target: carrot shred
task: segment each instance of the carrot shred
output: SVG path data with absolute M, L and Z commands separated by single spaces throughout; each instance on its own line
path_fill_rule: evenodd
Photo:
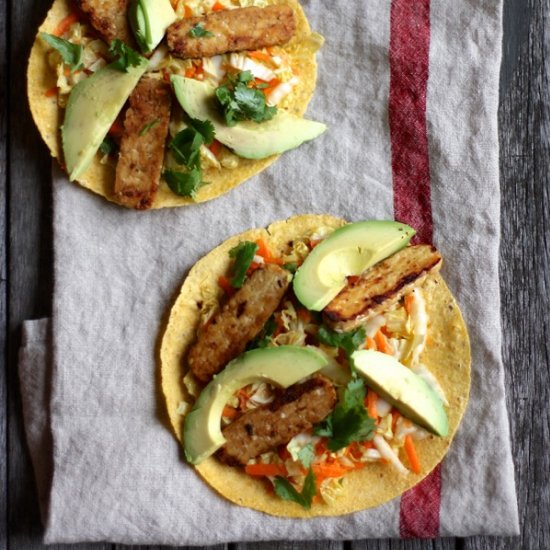
M 53 87 L 45 91 L 44 95 L 47 97 L 52 97 L 57 95 L 58 89 L 56 86 Z
M 380 329 L 375 335 L 374 339 L 376 344 L 379 351 L 386 354 L 393 355 L 394 351 L 392 347 L 387 338 Z
M 306 324 L 311 322 L 312 318 L 311 312 L 305 308 L 298 308 L 297 311 L 297 315 L 300 320 L 301 320 Z
M 280 259 L 272 256 L 267 245 L 263 239 L 258 239 L 255 241 L 258 248 L 256 254 L 260 256 L 264 259 L 266 263 L 274 263 L 280 265 L 284 262 Z
M 312 465 L 313 472 L 317 479 L 336 478 L 341 477 L 347 473 L 350 469 L 337 462 L 331 464 L 324 463 L 320 464 L 316 464 Z
M 224 417 L 230 419 L 232 419 L 236 417 L 238 413 L 237 409 L 233 407 L 226 405 L 223 410 L 222 415 Z
M 405 438 L 404 445 L 405 451 L 411 467 L 412 471 L 416 474 L 421 474 L 421 467 L 416 451 L 412 437 L 408 434 Z
M 185 77 L 188 78 L 192 78 L 195 76 L 196 72 L 196 67 L 193 65 L 187 69 L 186 70 L 184 74 Z
M 185 5 L 184 8 L 184 16 L 185 18 L 189 18 L 193 17 L 193 12 L 191 8 L 187 5 Z
M 245 473 L 252 476 L 275 476 L 279 475 L 286 476 L 287 474 L 285 466 L 282 464 L 249 464 L 245 466 Z
M 68 15 L 62 19 L 54 31 L 54 35 L 58 37 L 62 36 L 69 30 L 71 26 L 79 20 L 79 16 L 77 12 L 72 12 Z
M 368 415 L 372 418 L 376 420 L 378 418 L 377 407 L 378 394 L 369 388 L 367 393 L 366 400 Z
M 366 449 L 370 449 L 374 447 L 374 444 L 372 440 L 368 440 L 361 443 L 362 446 Z
M 221 144 L 218 140 L 214 139 L 208 148 L 214 155 L 214 156 L 218 157 L 221 151 Z
M 271 63 L 272 61 L 272 57 L 267 54 L 263 52 L 257 50 L 255 51 L 251 51 L 247 52 L 247 55 L 252 58 L 255 59 L 266 62 Z
M 415 299 L 413 294 L 412 293 L 405 295 L 404 302 L 404 306 L 406 311 L 410 316 L 412 308 L 412 305 Z
M 314 249 L 321 241 L 319 240 L 309 239 L 309 245 L 310 249 Z
M 366 347 L 369 351 L 370 350 L 376 349 L 376 344 L 374 339 L 370 337 L 367 337 L 366 340 Z
M 224 276 L 223 275 L 218 278 L 218 284 L 228 296 L 232 296 L 235 292 L 235 290 L 228 279 Z
M 291 454 L 290 453 L 285 445 L 281 445 L 278 449 L 278 455 L 283 461 L 287 460 L 291 458 Z
M 395 434 L 397 422 L 400 416 L 401 416 L 399 412 L 398 411 L 394 409 L 393 411 L 392 409 L 392 432 Z
M 221 11 L 226 9 L 226 7 L 222 4 L 220 2 L 216 2 L 212 7 L 212 11 L 216 12 L 217 11 Z

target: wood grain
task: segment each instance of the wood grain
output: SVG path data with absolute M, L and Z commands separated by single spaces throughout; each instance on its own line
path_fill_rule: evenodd
M 550 493 L 549 482 L 550 462 L 547 446 L 550 439 L 549 384 L 550 263 L 549 220 L 550 92 L 548 66 L 550 0 L 505 0 L 504 33 L 500 116 L 502 208 L 501 290 L 503 299 L 504 355 L 522 533 L 520 538 L 478 537 L 429 541 L 370 540 L 353 542 L 298 542 L 220 545 L 215 550 L 422 550 L 550 548 Z M 49 314 L 52 281 L 50 160 L 30 119 L 25 97 L 25 61 L 36 28 L 50 4 L 50 0 L 0 0 L 0 197 L 0 226 L 5 243 L 0 252 L 0 317 L 6 364 L 0 373 L 0 402 L 8 415 L 0 415 L 0 490 L 5 498 L 0 498 L 0 550 L 9 547 L 19 550 L 44 549 L 36 500 L 33 476 L 24 442 L 16 368 L 20 321 Z M 123 546 L 82 544 L 73 546 L 82 550 L 123 550 Z

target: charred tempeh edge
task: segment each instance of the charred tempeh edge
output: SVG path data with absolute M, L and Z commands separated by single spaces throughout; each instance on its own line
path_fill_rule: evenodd
M 265 264 L 265 266 L 254 271 L 243 285 L 213 317 L 199 333 L 198 338 L 188 355 L 188 364 L 196 378 L 206 383 L 230 361 L 245 351 L 247 343 L 259 333 L 282 299 L 289 285 L 289 273 L 275 264 Z
M 367 270 L 360 278 L 348 284 L 326 307 L 323 311 L 324 319 L 334 330 L 349 331 L 397 301 L 415 286 L 420 285 L 429 274 L 440 269 L 442 262 L 441 255 L 432 245 L 422 244 L 405 248 Z
M 250 7 L 214 12 L 204 16 L 179 20 L 167 29 L 167 42 L 169 50 L 176 56 L 183 58 L 195 58 L 208 57 L 229 52 L 260 49 L 266 47 L 285 44 L 292 38 L 296 29 L 296 24 L 292 8 L 285 5 L 272 5 L 264 8 Z M 194 38 L 188 34 L 197 24 L 201 24 L 205 30 L 211 32 L 214 36 Z
M 335 388 L 329 380 L 320 374 L 300 384 L 296 384 L 282 391 L 270 404 L 262 406 L 246 413 L 225 428 L 222 432 L 227 442 L 217 455 L 224 462 L 231 465 L 245 465 L 251 459 L 261 454 L 274 449 L 278 446 L 289 442 L 295 435 L 311 429 L 313 425 L 325 419 L 335 407 L 337 399 Z
M 152 204 L 158 188 L 163 164 L 166 138 L 168 133 L 171 105 L 170 85 L 163 80 L 150 77 L 143 77 L 129 98 L 129 107 L 125 115 L 124 128 L 117 167 L 114 191 L 121 204 L 138 209 L 148 209 Z
M 88 15 L 91 24 L 94 28 L 108 44 L 114 39 L 118 39 L 128 45 L 134 45 L 133 37 L 128 22 L 127 15 L 129 0 L 75 0 L 76 6 L 83 12 Z

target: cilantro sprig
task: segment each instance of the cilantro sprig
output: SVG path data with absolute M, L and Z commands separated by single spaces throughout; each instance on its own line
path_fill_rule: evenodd
M 190 119 L 190 126 L 179 132 L 172 140 L 169 146 L 172 152 L 174 158 L 177 163 L 188 168 L 186 172 L 171 170 L 164 171 L 164 178 L 172 191 L 181 196 L 195 197 L 198 190 L 203 183 L 200 153 L 200 149 L 202 145 L 209 145 L 213 142 L 215 134 L 214 128 L 210 120 L 202 121 L 195 119 Z
M 194 38 L 207 38 L 215 36 L 214 33 L 211 32 L 205 29 L 202 23 L 198 23 L 189 31 L 188 36 Z
M 259 247 L 256 243 L 248 241 L 243 241 L 229 251 L 229 256 L 235 259 L 232 270 L 231 285 L 235 288 L 240 288 L 243 286 L 247 271 L 250 266 Z
M 355 378 L 348 383 L 341 400 L 330 415 L 320 424 L 314 428 L 314 434 L 319 436 L 328 438 L 327 448 L 331 451 L 335 452 L 347 446 L 354 441 L 359 442 L 369 440 L 374 436 L 375 424 L 374 420 L 369 416 L 364 404 L 366 389 L 363 379 Z
M 247 86 L 253 79 L 251 71 L 244 71 L 228 77 L 227 83 L 215 89 L 215 95 L 221 107 L 226 124 L 231 127 L 236 125 L 238 121 L 251 120 L 259 123 L 273 118 L 277 112 L 276 106 L 267 106 L 265 93 L 258 89 Z
M 65 64 L 67 64 L 72 72 L 79 70 L 83 67 L 82 61 L 83 49 L 82 45 L 78 44 L 74 44 L 69 41 L 47 33 L 41 32 L 39 35 L 42 40 L 59 52 Z
M 258 335 L 248 344 L 246 349 L 249 350 L 267 347 L 274 333 L 276 328 L 276 323 L 273 314 L 268 320 Z
M 343 349 L 351 366 L 353 366 L 351 356 L 353 352 L 357 350 L 359 346 L 363 343 L 366 337 L 365 329 L 362 327 L 354 331 L 341 333 L 333 331 L 323 325 L 319 329 L 317 336 L 318 340 L 322 343 L 333 347 L 337 347 Z
M 128 72 L 129 68 L 138 66 L 144 59 L 141 55 L 118 39 L 116 39 L 111 42 L 109 49 L 109 53 L 116 59 L 110 66 L 123 72 Z
M 305 479 L 303 487 L 301 492 L 298 492 L 294 486 L 286 479 L 278 475 L 274 481 L 275 493 L 284 500 L 292 501 L 297 503 L 306 509 L 310 509 L 313 498 L 317 494 L 316 483 L 316 479 L 311 468 L 310 468 Z

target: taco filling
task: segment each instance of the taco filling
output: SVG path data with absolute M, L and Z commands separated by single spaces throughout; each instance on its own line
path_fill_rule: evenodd
M 265 0 L 161 0 L 103 1 L 87 0 L 56 0 L 37 37 L 29 64 L 29 99 L 35 120 L 53 155 L 60 158 L 71 179 L 127 207 L 139 209 L 187 204 L 216 197 L 266 167 L 281 153 L 316 137 L 326 129 L 323 124 L 301 118 L 314 89 L 316 73 L 315 55 L 324 40 L 310 31 L 304 12 L 295 0 L 272 4 Z
M 408 245 L 414 229 L 392 222 L 363 222 L 336 229 L 331 218 L 331 226 L 310 226 L 302 238 L 280 239 L 280 235 L 239 239 L 223 252 L 228 256 L 221 271 L 217 269 L 216 291 L 208 286 L 194 292 L 199 305 L 193 328 L 184 326 L 187 345 L 179 356 L 184 365 L 182 399 L 171 415 L 173 426 L 182 431 L 187 459 L 227 497 L 223 476 L 234 470 L 228 479 L 243 488 L 249 486 L 243 478 L 251 479 L 257 493 L 251 507 L 282 515 L 331 514 L 360 508 L 350 498 L 350 485 L 362 478 L 380 484 L 380 476 L 390 478 L 390 489 L 411 486 L 435 466 L 447 447 L 464 408 L 469 382 L 469 366 L 464 366 L 460 388 L 452 387 L 442 365 L 432 367 L 433 349 L 441 345 L 441 312 L 431 315 L 439 299 L 441 255 L 430 245 Z M 309 277 L 309 287 L 303 292 L 304 276 L 319 263 L 333 286 L 342 286 L 341 276 L 334 274 L 345 262 L 343 288 L 322 307 L 310 300 L 315 277 Z M 386 224 L 384 231 L 393 231 L 379 247 L 384 258 L 374 262 L 377 249 L 367 258 L 355 241 L 357 232 L 378 231 L 379 224 Z M 293 372 L 304 360 L 297 350 L 316 354 L 316 364 L 290 384 L 276 377 L 278 372 Z M 467 338 L 460 318 L 451 324 L 460 334 L 460 352 L 446 363 L 468 362 Z M 163 363 L 168 363 L 170 333 L 183 312 L 177 304 L 163 343 Z M 163 384 L 170 411 L 175 405 L 167 364 L 163 364 Z M 361 497 L 361 507 L 382 501 L 379 487 L 370 498 Z M 342 233 L 350 241 L 347 249 L 338 241 Z M 231 495 L 231 500 L 242 503 L 242 495 Z M 337 270 L 329 256 L 338 254 Z M 190 302 L 185 283 L 182 295 Z

